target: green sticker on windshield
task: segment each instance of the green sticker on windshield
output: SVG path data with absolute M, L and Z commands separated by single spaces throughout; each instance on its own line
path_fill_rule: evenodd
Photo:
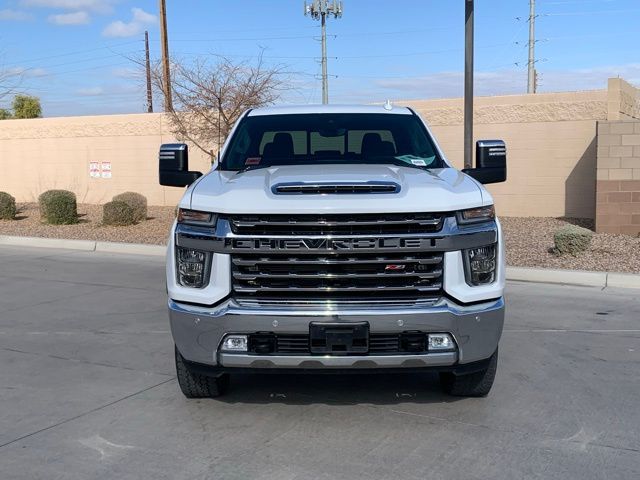
M 402 156 L 394 157 L 397 159 L 416 166 L 428 166 L 432 164 L 435 160 L 435 156 L 426 157 L 422 157 L 413 155 L 404 155 Z

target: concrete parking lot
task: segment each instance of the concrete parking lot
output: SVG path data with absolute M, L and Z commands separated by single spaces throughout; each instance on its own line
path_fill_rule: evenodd
M 487 399 L 454 399 L 440 393 L 435 375 L 365 376 L 252 376 L 233 378 L 231 392 L 221 399 L 187 400 L 180 394 L 174 375 L 171 340 L 165 306 L 163 259 L 55 250 L 34 250 L 3 247 L 0 251 L 0 479 L 398 479 L 631 479 L 640 477 L 640 302 L 637 291 L 510 283 L 508 287 L 508 311 L 496 383 Z

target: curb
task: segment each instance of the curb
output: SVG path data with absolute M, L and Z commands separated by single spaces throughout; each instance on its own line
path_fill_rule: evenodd
M 596 287 L 603 288 L 607 287 L 640 289 L 640 274 L 567 270 L 557 270 L 507 266 L 506 279 L 512 281 Z M 48 238 L 5 236 L 0 236 L 0 245 L 27 247 L 65 249 L 103 253 L 128 254 L 158 256 L 166 256 L 166 246 L 126 243 L 79 240 L 57 239 Z
M 522 267 L 511 267 L 507 266 L 506 274 L 507 280 L 514 280 L 518 281 L 578 285 L 582 286 L 603 287 L 607 286 L 607 278 L 609 274 L 606 272 L 600 272 L 569 270 L 560 270 L 542 269 Z
M 166 246 L 126 243 L 83 240 L 60 239 L 32 237 L 0 236 L 0 245 L 41 248 L 66 249 L 80 251 L 90 251 L 102 253 L 134 254 L 139 255 L 166 256 Z
M 506 273 L 507 280 L 516 281 L 571 285 L 596 287 L 603 288 L 607 287 L 640 289 L 640 275 L 638 274 L 611 272 L 602 272 L 571 270 L 561 270 L 541 269 L 521 267 L 511 267 L 507 266 Z

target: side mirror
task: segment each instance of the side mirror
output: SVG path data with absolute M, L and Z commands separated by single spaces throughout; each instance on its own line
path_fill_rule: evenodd
M 185 144 L 164 144 L 160 146 L 159 159 L 159 183 L 165 186 L 182 187 L 190 185 L 202 175 L 202 172 L 188 171 L 188 146 Z
M 506 181 L 507 177 L 506 148 L 504 141 L 500 140 L 481 140 L 476 143 L 476 168 L 461 170 L 483 184 L 498 183 Z

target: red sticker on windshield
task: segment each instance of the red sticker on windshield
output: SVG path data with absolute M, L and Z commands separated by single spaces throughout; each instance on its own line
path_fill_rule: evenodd
M 248 157 L 245 162 L 245 165 L 259 165 L 261 161 L 261 157 Z

